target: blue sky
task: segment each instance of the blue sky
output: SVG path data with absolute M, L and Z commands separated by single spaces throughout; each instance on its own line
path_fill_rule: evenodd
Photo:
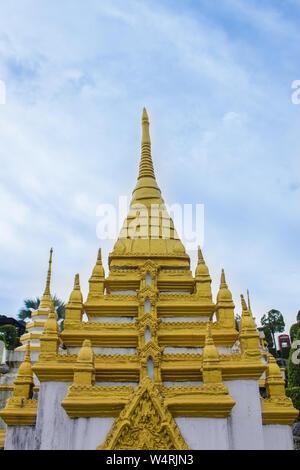
M 96 207 L 102 203 L 116 204 L 119 195 L 130 195 L 136 181 L 140 143 L 140 121 L 142 109 L 146 105 L 151 121 L 152 151 L 158 181 L 166 203 L 205 203 L 205 240 L 203 251 L 213 279 L 213 292 L 217 292 L 221 268 L 225 269 L 227 280 L 236 304 L 236 313 L 240 313 L 239 295 L 249 288 L 257 321 L 270 308 L 277 308 L 284 314 L 288 328 L 294 321 L 300 306 L 300 249 L 300 178 L 299 147 L 300 106 L 292 103 L 292 82 L 300 79 L 300 1 L 190 0 L 182 2 L 167 0 L 85 0 L 70 0 L 45 2 L 34 0 L 15 0 L 2 4 L 0 22 L 0 79 L 5 82 L 7 91 L 6 104 L 0 106 L 1 171 L 0 176 L 0 305 L 2 314 L 16 316 L 24 298 L 38 296 L 43 292 L 50 247 L 54 247 L 52 291 L 67 301 L 76 272 L 80 272 L 83 294 L 87 293 L 88 281 L 100 243 L 96 235 Z M 101 242 L 105 259 L 113 246 L 112 242 Z M 189 252 L 194 270 L 197 252 Z

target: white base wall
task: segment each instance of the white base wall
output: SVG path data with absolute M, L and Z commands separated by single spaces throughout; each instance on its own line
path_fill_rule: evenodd
M 36 427 L 8 427 L 5 446 L 5 450 L 94 450 L 103 443 L 114 422 L 114 418 L 88 418 L 70 419 L 60 404 L 65 397 L 70 383 L 48 382 L 41 384 L 39 399 L 37 420 Z
M 237 450 L 262 450 L 264 445 L 260 397 L 258 381 L 256 380 L 236 380 L 234 381 L 224 381 L 224 384 L 228 389 L 231 396 L 236 402 L 228 419 L 228 425 L 230 449 Z
M 193 418 L 177 417 L 175 420 L 186 443 L 191 450 L 229 450 L 229 442 L 227 422 L 227 418 Z
M 293 441 L 291 427 L 282 425 L 262 425 L 261 409 L 258 380 L 238 380 L 224 382 L 236 403 L 227 419 L 217 418 L 197 418 L 177 417 L 175 420 L 189 448 L 193 450 L 242 450 L 246 449 L 259 450 L 293 450 Z M 114 422 L 115 418 L 88 418 L 70 419 L 61 405 L 71 383 L 55 382 L 41 383 L 40 389 L 36 427 L 8 427 L 5 446 L 5 450 L 94 450 L 103 443 Z
M 292 427 L 287 425 L 271 424 L 269 425 L 263 425 L 264 447 L 265 450 L 294 450 L 293 438 L 292 431 Z

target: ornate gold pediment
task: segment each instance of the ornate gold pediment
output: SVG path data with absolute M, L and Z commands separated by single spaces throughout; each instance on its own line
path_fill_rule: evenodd
M 146 377 L 140 384 L 135 391 L 133 398 L 125 407 L 113 425 L 104 443 L 97 450 L 187 450 L 188 448 L 171 414 L 164 405 L 162 397 L 158 389 L 149 377 Z

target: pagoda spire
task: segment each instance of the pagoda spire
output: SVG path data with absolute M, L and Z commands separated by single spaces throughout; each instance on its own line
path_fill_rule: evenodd
M 207 300 L 212 301 L 211 284 L 211 279 L 208 268 L 206 265 L 200 246 L 198 246 L 198 261 L 195 274 L 195 280 L 196 282 L 195 289 L 197 296 Z
M 227 285 L 225 277 L 225 272 L 223 268 L 221 274 L 220 289 L 228 289 L 228 285 Z
M 180 265 L 189 266 L 190 261 L 184 247 L 179 238 L 174 226 L 173 220 L 171 219 L 163 200 L 161 192 L 156 180 L 151 153 L 151 143 L 149 129 L 150 124 L 148 114 L 144 107 L 142 117 L 142 130 L 141 153 L 137 182 L 132 194 L 132 198 L 129 211 L 121 229 L 119 237 L 115 244 L 113 251 L 109 257 L 109 267 L 113 259 L 119 265 L 120 256 L 130 258 L 136 259 L 136 257 L 147 259 L 159 255 L 163 257 L 172 255 L 180 259 Z
M 83 298 L 80 286 L 80 278 L 79 274 L 75 274 L 74 287 L 70 295 L 69 301 L 65 308 L 66 309 L 65 318 L 65 328 L 67 327 L 68 321 L 81 321 L 83 313 Z
M 220 283 L 220 287 L 217 296 L 217 305 L 216 312 L 217 320 L 221 322 L 224 326 L 230 328 L 235 329 L 234 310 L 235 306 L 232 299 L 232 295 L 230 291 L 226 282 L 224 269 L 222 269 Z
M 141 158 L 139 170 L 139 175 L 138 179 L 145 177 L 150 177 L 155 179 L 153 164 L 151 154 L 151 143 L 149 129 L 149 124 L 150 126 L 148 115 L 146 110 L 144 107 L 142 118 L 142 133 L 141 154 Z
M 241 295 L 242 313 L 241 322 L 240 320 L 239 339 L 243 356 L 247 358 L 257 359 L 261 360 L 260 345 L 260 337 L 255 324 L 252 314 L 249 310 L 243 295 Z
M 247 297 L 248 305 L 248 309 L 251 315 L 252 315 L 252 312 L 250 302 L 249 290 L 247 288 Z
M 51 248 L 50 253 L 49 266 L 47 276 L 46 287 L 42 298 L 40 304 L 40 308 L 44 309 L 48 309 L 50 308 L 51 296 L 50 290 L 51 274 L 52 264 L 53 248 Z
M 222 377 L 220 364 L 219 355 L 218 351 L 214 343 L 211 328 L 211 323 L 212 322 L 208 321 L 207 326 L 207 330 L 205 340 L 205 345 L 203 351 L 202 368 L 203 378 L 203 382 L 205 386 L 212 383 L 222 383 Z
M 105 273 L 102 262 L 102 254 L 101 247 L 98 252 L 97 260 L 91 276 L 89 280 L 89 288 L 88 299 L 86 300 L 91 301 L 97 299 L 103 295 L 104 293 Z

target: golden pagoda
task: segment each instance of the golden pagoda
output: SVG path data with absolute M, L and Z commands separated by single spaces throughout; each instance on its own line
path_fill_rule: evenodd
M 129 212 L 109 259 L 109 271 L 106 277 L 102 262 L 101 249 L 89 281 L 89 292 L 85 304 L 81 292 L 79 274 L 75 276 L 74 287 L 67 305 L 63 333 L 58 328 L 56 315 L 51 301 L 48 278 L 42 309 L 50 309 L 41 337 L 39 357 L 32 369 L 40 382 L 38 405 L 31 405 L 28 387 L 21 390 L 25 405 L 21 427 L 18 421 L 18 400 L 12 410 L 10 402 L 0 414 L 8 425 L 6 448 L 39 449 L 161 450 L 214 449 L 286 449 L 292 447 L 291 426 L 298 413 L 286 395 L 274 360 L 263 361 L 261 344 L 251 310 L 242 296 L 242 317 L 239 333 L 235 328 L 233 300 L 222 269 L 219 292 L 215 304 L 212 296 L 210 275 L 200 247 L 195 275 L 191 273 L 190 260 L 168 214 L 157 183 L 152 162 L 148 115 L 144 108 L 142 119 L 142 145 L 138 180 L 132 196 Z M 264 373 L 267 398 L 261 398 L 258 385 Z M 30 426 L 30 439 L 23 427 Z M 85 313 L 89 321 L 82 321 Z M 66 350 L 59 349 L 63 342 Z
M 51 248 L 50 253 L 49 266 L 48 270 L 45 290 L 41 299 L 40 305 L 36 311 L 32 312 L 31 316 L 31 320 L 26 324 L 26 333 L 21 336 L 20 340 L 22 344 L 16 351 L 25 351 L 28 343 L 30 344 L 31 351 L 40 351 L 40 338 L 43 332 L 44 328 L 46 322 L 50 311 L 51 301 L 51 294 L 50 290 L 51 274 L 53 252 L 53 248 Z

